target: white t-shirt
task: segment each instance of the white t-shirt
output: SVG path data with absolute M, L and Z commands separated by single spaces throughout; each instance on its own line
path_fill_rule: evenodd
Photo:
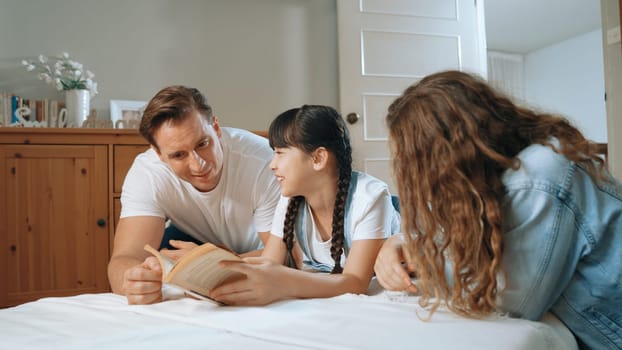
M 137 156 L 124 181 L 121 198 L 122 207 L 121 218 L 136 216 L 155 216 L 169 219 L 176 227 L 199 240 L 225 246 L 239 253 L 251 251 L 260 247 L 260 240 L 256 232 L 270 232 L 274 210 L 280 196 L 279 185 L 269 166 L 273 153 L 266 139 L 244 130 L 223 127 L 221 141 L 223 149 L 223 171 L 219 184 L 211 192 L 200 192 L 189 183 L 179 178 L 168 165 L 160 160 L 156 152 L 150 149 Z
M 399 214 L 392 205 L 390 193 L 386 184 L 373 176 L 363 173 L 358 173 L 356 186 L 352 194 L 349 211 L 346 217 L 350 220 L 349 229 L 344 232 L 346 241 L 352 241 L 366 239 L 383 239 L 388 237 L 399 230 L 400 220 Z M 311 258 L 317 262 L 325 265 L 334 266 L 334 262 L 330 254 L 331 240 L 322 241 L 312 215 L 308 206 L 303 206 L 307 209 L 306 225 L 303 229 L 311 256 L 304 256 L 305 261 Z M 281 196 L 275 211 L 271 233 L 279 237 L 283 237 L 284 220 L 290 198 Z M 344 267 L 346 254 L 342 254 L 341 263 Z

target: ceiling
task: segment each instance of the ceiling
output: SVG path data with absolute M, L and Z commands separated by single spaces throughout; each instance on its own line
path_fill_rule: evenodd
M 525 54 L 525 53 L 601 28 L 600 0 L 485 0 L 484 6 L 485 10 L 486 33 L 488 50 Z

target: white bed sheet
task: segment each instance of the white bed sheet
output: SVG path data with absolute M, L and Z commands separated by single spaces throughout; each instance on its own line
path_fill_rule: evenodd
M 415 296 L 379 291 L 374 296 L 348 294 L 333 298 L 283 301 L 265 307 L 221 307 L 208 302 L 185 298 L 179 298 L 152 305 L 127 305 L 125 298 L 111 293 L 91 294 L 60 298 L 46 298 L 0 311 L 0 349 L 229 349 L 392 349 L 506 349 L 510 350 L 537 349 L 565 350 L 578 348 L 575 339 L 566 327 L 552 315 L 548 314 L 541 323 L 496 316 L 481 320 L 464 319 L 443 310 L 436 312 L 431 321 L 423 321 L 416 316 L 419 311 L 424 316 Z

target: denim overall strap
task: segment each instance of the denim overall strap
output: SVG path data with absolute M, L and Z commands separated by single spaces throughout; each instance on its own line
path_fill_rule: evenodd
M 351 205 L 353 194 L 355 191 L 358 181 L 358 172 L 353 171 L 351 175 L 348 191 L 345 204 L 344 232 L 345 243 L 344 246 L 344 251 L 346 258 L 349 253 L 349 250 L 352 244 L 352 234 L 347 234 L 351 232 L 350 230 L 351 226 Z
M 331 272 L 334 266 L 318 262 L 312 258 L 306 232 L 307 226 L 307 203 L 303 202 L 299 210 L 299 214 L 295 226 L 295 232 L 296 238 L 307 259 L 303 261 L 304 264 L 318 271 L 325 272 Z M 351 235 L 348 233 L 350 229 L 350 211 L 352 199 L 352 196 L 356 187 L 358 176 L 358 172 L 352 172 L 345 205 L 344 232 L 344 253 L 347 257 L 351 243 Z

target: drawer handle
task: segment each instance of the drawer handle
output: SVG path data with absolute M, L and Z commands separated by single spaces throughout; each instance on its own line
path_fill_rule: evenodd
M 101 218 L 97 220 L 97 225 L 100 227 L 105 227 L 106 223 L 106 220 L 102 218 Z

